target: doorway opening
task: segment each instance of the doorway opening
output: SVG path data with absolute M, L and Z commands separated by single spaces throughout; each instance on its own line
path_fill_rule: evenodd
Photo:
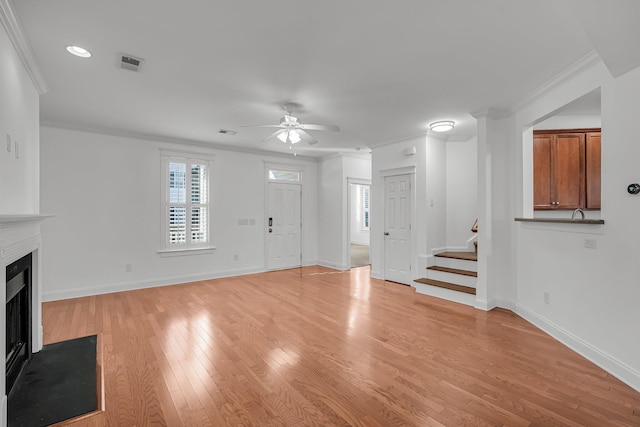
M 370 255 L 369 251 L 370 241 L 370 223 L 371 219 L 370 212 L 370 181 L 366 180 L 360 180 L 348 179 L 348 217 L 347 221 L 348 225 L 348 244 L 349 264 L 350 268 L 356 268 L 370 265 Z

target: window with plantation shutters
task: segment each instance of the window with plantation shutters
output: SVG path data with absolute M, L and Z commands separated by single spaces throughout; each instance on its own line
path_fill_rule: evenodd
M 210 211 L 209 198 L 209 185 L 210 159 L 185 156 L 163 154 L 162 158 L 163 170 L 163 213 L 162 217 L 164 242 L 163 251 L 179 251 L 201 249 L 211 249 L 209 222 Z
M 361 190 L 362 192 L 361 196 L 362 208 L 362 230 L 370 230 L 370 223 L 369 225 L 370 218 L 370 186 L 361 186 Z

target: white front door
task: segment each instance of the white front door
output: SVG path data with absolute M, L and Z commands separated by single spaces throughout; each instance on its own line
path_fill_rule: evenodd
M 412 203 L 411 180 L 412 174 L 401 175 L 385 177 L 384 182 L 385 211 L 384 250 L 385 280 L 393 281 L 411 285 L 411 209 Z
M 269 182 L 268 187 L 268 201 L 266 229 L 267 251 L 267 270 L 274 270 L 292 268 L 301 266 L 301 186 L 296 184 Z

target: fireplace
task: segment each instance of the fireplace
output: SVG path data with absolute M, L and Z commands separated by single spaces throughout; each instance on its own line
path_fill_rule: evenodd
M 0 348 L 5 343 L 5 378 L 0 377 L 0 426 L 6 426 L 7 402 L 7 395 L 10 387 L 21 368 L 19 358 L 29 357 L 30 354 L 40 351 L 42 347 L 42 286 L 40 270 L 41 262 L 41 244 L 40 223 L 51 215 L 30 214 L 20 215 L 0 215 L 0 283 L 6 286 L 5 290 L 0 292 L 0 299 L 6 299 L 0 303 L 5 305 L 5 315 L 0 315 L 0 331 L 6 335 L 0 338 Z M 12 326 L 8 326 L 7 321 L 11 322 Z
M 31 323 L 32 291 L 32 254 L 30 253 L 6 267 L 6 344 L 5 348 L 6 354 L 6 393 L 9 393 L 24 363 L 31 357 L 32 351 Z

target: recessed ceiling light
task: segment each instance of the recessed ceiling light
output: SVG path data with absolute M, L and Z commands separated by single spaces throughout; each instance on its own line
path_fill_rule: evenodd
M 454 127 L 454 122 L 452 121 L 436 121 L 438 122 L 434 122 L 429 125 L 431 131 L 438 132 L 444 132 L 452 130 Z
M 77 46 L 67 46 L 66 49 L 68 52 L 76 56 L 84 58 L 87 58 L 92 56 L 91 52 L 81 47 Z

